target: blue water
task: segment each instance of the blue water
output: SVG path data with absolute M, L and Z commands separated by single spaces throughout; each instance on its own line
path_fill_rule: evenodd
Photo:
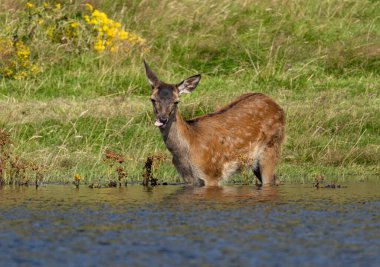
M 78 191 L 71 186 L 53 185 L 37 188 L 0 188 L 0 266 L 380 266 L 380 182 L 347 184 L 347 188 L 333 189 L 317 189 L 310 185 L 286 185 L 264 189 L 248 186 L 228 186 L 221 188 L 188 188 L 181 186 L 160 186 L 149 190 L 137 185 L 124 188 L 92 189 L 81 187 Z

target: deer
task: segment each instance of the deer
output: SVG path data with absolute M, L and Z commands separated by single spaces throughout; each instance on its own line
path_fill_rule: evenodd
M 195 186 L 219 186 L 231 176 L 245 168 L 251 169 L 262 185 L 273 185 L 278 183 L 275 172 L 280 159 L 281 149 L 285 134 L 285 112 L 274 100 L 262 93 L 246 93 L 238 97 L 232 102 L 212 113 L 203 115 L 187 120 L 183 118 L 178 109 L 181 95 L 190 93 L 196 88 L 200 81 L 202 75 L 198 74 L 190 77 L 177 84 L 171 84 L 160 81 L 144 59 L 145 72 L 152 90 L 150 98 L 156 120 L 154 124 L 159 129 L 165 145 L 172 155 L 172 161 L 177 171 L 186 183 Z

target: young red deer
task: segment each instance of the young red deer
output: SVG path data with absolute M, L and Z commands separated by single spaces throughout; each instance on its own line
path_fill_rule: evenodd
M 238 97 L 235 101 L 213 113 L 208 114 L 185 121 L 177 110 L 180 94 L 189 93 L 195 89 L 201 78 L 200 74 L 190 77 L 178 84 L 168 84 L 159 80 L 144 60 L 146 74 L 152 89 L 151 99 L 156 119 L 155 125 L 159 128 L 165 144 L 173 156 L 173 163 L 180 174 L 186 182 L 197 185 L 215 186 L 234 173 L 248 166 L 252 168 L 254 173 L 263 184 L 275 184 L 275 168 L 279 160 L 282 142 L 284 138 L 285 114 L 281 107 L 270 98 L 260 93 L 248 93 Z

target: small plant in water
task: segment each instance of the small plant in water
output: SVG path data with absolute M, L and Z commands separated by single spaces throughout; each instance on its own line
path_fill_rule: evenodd
M 74 177 L 73 184 L 77 187 L 75 188 L 79 189 L 81 177 L 79 174 L 75 174 Z
M 3 130 L 0 130 L 0 186 L 4 185 L 6 182 L 6 172 L 7 164 L 9 160 L 10 156 L 10 151 L 9 146 L 11 142 L 9 133 Z
M 42 184 L 43 180 L 44 177 L 42 172 L 41 169 L 37 169 L 36 171 L 35 182 L 35 187 L 37 188 Z
M 338 184 L 337 185 L 337 181 L 333 181 L 327 184 L 322 186 L 321 184 L 324 184 L 326 179 L 323 175 L 319 174 L 315 176 L 315 183 L 313 184 L 317 189 L 322 188 L 329 188 L 333 189 L 338 188 L 346 188 L 348 187 Z
M 29 183 L 29 177 L 26 173 L 27 169 L 29 168 L 29 164 L 25 161 L 16 156 L 12 159 L 10 163 L 11 167 L 11 172 L 9 184 L 23 185 L 28 185 Z
M 146 186 L 156 186 L 158 181 L 158 179 L 154 177 L 154 173 L 158 171 L 160 166 L 162 162 L 166 160 L 166 156 L 160 153 L 159 154 L 148 156 L 144 166 L 143 181 L 143 185 Z
M 324 183 L 325 177 L 323 175 L 318 174 L 318 176 L 317 174 L 315 178 L 315 182 L 314 186 L 317 188 L 320 188 L 320 184 L 323 183 Z
M 8 184 L 9 185 L 18 185 L 16 186 L 28 185 L 33 174 L 35 174 L 37 181 L 42 181 L 43 177 L 42 173 L 43 167 L 34 163 L 21 158 L 18 156 L 13 154 L 11 147 L 12 142 L 10 137 L 10 133 L 0 128 L 0 186 Z
M 124 156 L 120 154 L 110 150 L 106 150 L 104 155 L 103 162 L 107 163 L 109 167 L 108 168 L 108 177 L 109 181 L 108 186 L 111 187 L 116 187 L 118 184 L 120 188 L 124 179 L 125 181 L 125 185 L 127 185 L 127 183 L 126 179 L 128 175 L 123 165 L 125 161 L 125 157 Z M 112 178 L 115 177 L 110 174 L 113 173 L 116 172 L 117 176 L 117 182 Z
M 127 182 L 126 177 L 127 179 L 128 174 L 124 169 L 123 167 L 118 167 L 116 170 L 116 171 L 118 175 L 118 180 L 119 186 L 120 188 L 122 184 L 122 180 L 125 179 L 125 186 L 127 186 Z

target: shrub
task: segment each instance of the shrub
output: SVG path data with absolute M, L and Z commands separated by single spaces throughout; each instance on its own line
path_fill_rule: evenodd
M 45 2 L 41 4 L 27 2 L 24 6 L 15 13 L 12 24 L 0 39 L 0 76 L 5 78 L 22 79 L 37 73 L 42 69 L 36 63 L 38 60 L 38 53 L 33 53 L 33 47 L 39 47 L 43 43 L 45 47 L 56 48 L 64 47 L 66 53 L 80 53 L 91 50 L 98 53 L 102 53 L 109 52 L 113 53 L 122 52 L 126 55 L 134 49 L 146 50 L 145 40 L 138 35 L 125 30 L 122 24 L 109 18 L 106 13 L 94 8 L 89 4 L 82 5 L 68 4 L 51 4 Z

